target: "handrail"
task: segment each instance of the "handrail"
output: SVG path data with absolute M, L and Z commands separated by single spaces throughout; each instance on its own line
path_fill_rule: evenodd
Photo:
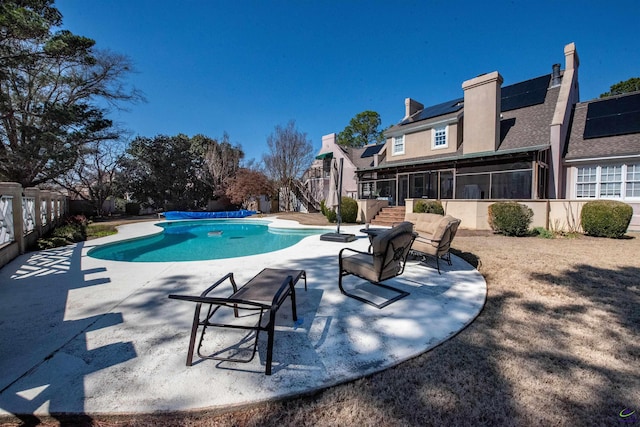
M 296 196 L 302 199 L 306 206 L 307 210 L 311 211 L 310 206 L 316 211 L 320 211 L 321 207 L 319 201 L 315 200 L 315 199 L 306 187 L 298 180 L 292 180 Z

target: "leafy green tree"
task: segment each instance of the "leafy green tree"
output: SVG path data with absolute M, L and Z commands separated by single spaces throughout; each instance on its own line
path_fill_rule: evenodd
M 384 140 L 383 131 L 379 129 L 381 124 L 381 118 L 377 112 L 367 110 L 358 114 L 350 120 L 349 125 L 344 128 L 344 130 L 337 135 L 337 141 L 339 145 L 350 147 L 362 147 L 371 144 L 379 144 Z
M 269 154 L 263 155 L 263 161 L 265 166 L 265 170 L 268 175 L 276 184 L 284 190 L 285 198 L 285 210 L 291 210 L 292 206 L 292 197 L 295 180 L 299 179 L 313 161 L 314 155 L 312 142 L 307 138 L 307 134 L 298 130 L 295 125 L 295 121 L 291 119 L 286 126 L 277 125 L 273 133 L 268 137 L 267 142 L 269 149 Z
M 174 136 L 159 135 L 153 138 L 138 137 L 133 140 L 120 163 L 122 170 L 119 180 L 119 193 L 132 195 L 135 200 L 153 208 L 178 209 L 197 209 L 204 208 L 209 200 L 219 197 L 226 197 L 226 187 L 239 168 L 239 161 L 244 155 L 241 149 L 230 144 L 226 135 L 221 142 L 203 135 L 197 135 L 191 138 L 182 134 Z
M 610 86 L 610 91 L 601 94 L 599 98 L 603 98 L 638 91 L 640 91 L 640 78 L 635 77 L 629 79 Z
M 202 161 L 192 154 L 191 147 L 191 140 L 185 135 L 181 134 L 173 137 L 163 135 L 159 135 L 153 138 L 137 137 L 132 141 L 121 163 L 122 169 L 122 174 L 119 178 L 121 192 L 132 194 L 134 198 L 146 206 L 150 206 L 154 208 L 181 209 L 200 207 L 206 202 L 210 193 L 209 188 L 197 178 L 202 167 Z
M 50 0 L 16 0 L 0 2 L 0 180 L 16 181 L 26 187 L 51 182 L 73 168 L 82 157 L 92 152 L 91 144 L 118 138 L 118 132 L 106 116 L 109 111 L 97 105 L 116 105 L 122 102 L 142 100 L 142 95 L 124 86 L 123 77 L 132 70 L 129 60 L 123 56 L 95 49 L 93 40 L 63 30 L 53 33 L 51 29 L 62 25 L 62 16 Z

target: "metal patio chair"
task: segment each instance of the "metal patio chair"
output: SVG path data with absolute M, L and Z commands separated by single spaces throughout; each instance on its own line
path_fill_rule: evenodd
M 390 229 L 376 234 L 371 239 L 371 244 L 368 252 L 359 251 L 351 248 L 343 248 L 339 253 L 339 289 L 345 295 L 380 309 L 410 294 L 409 293 L 381 282 L 403 274 L 406 260 L 414 240 L 418 234 L 413 232 L 413 224 L 409 222 L 403 222 Z M 391 291 L 398 295 L 379 304 L 352 291 L 347 291 L 343 286 L 343 277 L 353 275 L 364 279 L 375 285 Z

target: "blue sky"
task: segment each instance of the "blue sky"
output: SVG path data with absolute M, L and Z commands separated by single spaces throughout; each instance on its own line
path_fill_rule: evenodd
M 379 112 L 384 128 L 403 119 L 405 98 L 411 97 L 429 106 L 462 96 L 461 82 L 486 72 L 499 71 L 507 85 L 551 72 L 552 63 L 561 63 L 564 70 L 564 45 L 575 41 L 580 60 L 579 77 L 582 101 L 595 98 L 619 81 L 640 76 L 639 20 L 640 4 L 637 0 L 527 1 L 465 1 L 443 0 L 421 1 L 321 1 L 89 0 L 57 0 L 55 4 L 63 15 L 63 28 L 96 40 L 97 47 L 128 55 L 137 70 L 126 81 L 144 93 L 148 102 L 128 106 L 128 112 L 114 112 L 110 117 L 138 136 L 201 134 L 217 139 L 227 132 L 232 142 L 241 145 L 248 159 L 260 159 L 268 150 L 266 140 L 276 127 L 293 120 L 319 150 L 323 135 L 342 131 L 354 115 L 367 109 Z

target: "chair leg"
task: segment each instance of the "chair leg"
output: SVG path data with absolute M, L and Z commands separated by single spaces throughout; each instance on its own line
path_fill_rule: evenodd
M 270 318 L 268 330 L 267 356 L 265 372 L 266 375 L 271 375 L 272 367 L 272 357 L 274 337 L 275 321 L 275 311 L 270 309 Z
M 292 312 L 293 322 L 297 321 L 297 314 L 296 303 L 295 288 L 293 282 L 290 282 L 290 295 L 292 307 Z
M 186 366 L 192 366 L 195 343 L 198 329 L 200 323 L 199 318 L 201 310 L 201 304 L 197 304 L 195 311 L 190 340 L 186 362 Z
M 339 288 L 341 293 L 349 297 L 377 308 L 381 309 L 394 302 L 409 295 L 409 293 L 394 287 L 380 283 L 376 283 L 370 282 L 374 285 L 396 292 L 398 295 L 380 304 L 377 304 L 367 299 L 351 293 L 345 291 L 342 285 L 342 279 L 344 275 L 349 275 L 348 273 L 344 274 L 340 270 L 339 275 Z

